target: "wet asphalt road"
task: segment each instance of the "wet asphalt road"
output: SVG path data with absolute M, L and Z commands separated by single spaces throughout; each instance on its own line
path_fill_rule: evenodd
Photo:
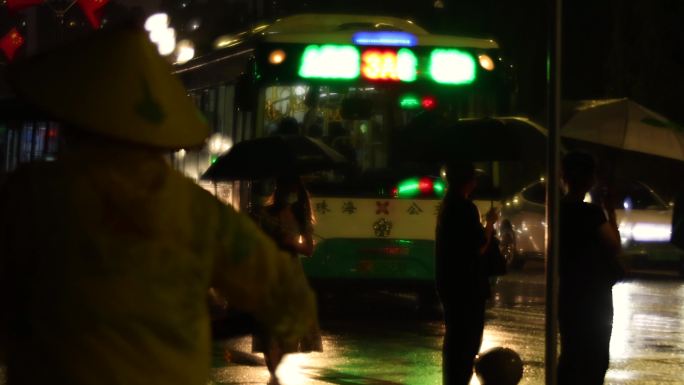
M 441 385 L 441 346 L 443 327 L 439 316 L 425 314 L 417 311 L 415 297 L 390 293 L 372 293 L 327 299 L 322 314 L 324 353 L 288 355 L 277 372 L 282 385 L 318 385 L 327 384 L 350 385 Z M 615 310 L 613 336 L 611 344 L 611 366 L 606 378 L 606 384 L 623 385 L 684 384 L 684 280 L 678 278 L 640 277 L 618 284 L 613 291 Z M 487 319 L 482 350 L 497 346 L 506 346 L 517 351 L 524 360 L 524 376 L 521 384 L 543 384 L 544 320 L 544 278 L 541 270 L 527 269 L 526 271 L 509 274 L 497 284 L 494 297 L 487 311 Z M 212 384 L 220 385 L 268 384 L 269 376 L 260 356 L 251 354 L 251 337 L 214 342 Z M 3 375 L 0 369 L 0 384 L 4 384 Z M 474 377 L 471 385 L 479 384 Z
M 441 383 L 441 344 L 443 328 L 439 317 L 427 316 L 415 310 L 416 303 L 414 297 L 385 293 L 373 293 L 345 298 L 331 297 L 323 311 L 322 323 L 324 346 L 324 353 L 288 355 L 279 369 L 278 376 L 282 385 L 312 384 L 369 385 L 436 385 Z M 679 278 L 635 277 L 614 287 L 615 316 L 611 352 L 611 366 L 606 378 L 606 384 L 684 384 L 684 281 Z M 495 295 L 488 311 L 482 351 L 498 345 L 514 349 L 522 356 L 525 366 L 522 384 L 543 384 L 544 324 L 544 279 L 542 270 L 529 269 L 508 275 L 497 284 Z M 214 384 L 267 384 L 268 374 L 259 357 L 250 354 L 250 337 L 215 343 L 213 380 Z M 226 363 L 225 350 L 232 352 L 230 363 Z M 479 384 L 475 378 L 470 384 Z

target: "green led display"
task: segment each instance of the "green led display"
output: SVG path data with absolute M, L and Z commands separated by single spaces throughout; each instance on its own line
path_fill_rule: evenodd
M 442 84 L 450 84 L 454 85 L 463 84 L 470 84 L 476 79 L 476 62 L 472 55 L 466 52 L 455 49 L 436 49 L 432 51 L 430 58 L 430 75 L 435 82 Z
M 445 85 L 454 85 L 469 84 L 475 81 L 477 65 L 475 58 L 468 52 L 451 48 L 436 48 L 430 53 L 429 60 L 419 61 L 415 52 L 408 48 L 401 48 L 396 51 L 384 51 L 376 48 L 360 49 L 352 45 L 322 44 L 324 45 L 308 45 L 302 54 L 298 73 L 300 77 L 308 79 L 355 80 L 360 78 L 362 74 L 365 79 L 373 81 L 397 81 L 408 83 L 416 81 L 419 75 Z M 402 101 L 402 108 L 414 108 L 415 103 L 407 99 L 404 105 Z M 425 69 L 421 63 L 425 63 Z
M 417 67 L 418 61 L 415 55 L 411 50 L 405 48 L 401 48 L 397 53 L 397 74 L 399 79 L 404 82 L 412 82 L 416 80 L 417 72 Z
M 359 77 L 360 73 L 360 55 L 359 51 L 356 47 L 349 45 L 309 45 L 305 49 L 303 53 L 299 70 L 299 76 L 303 78 L 345 79 L 354 79 Z
M 411 179 L 408 179 L 401 182 L 397 187 L 397 193 L 398 197 L 410 197 L 418 195 L 420 191 L 419 185 L 419 181 L 416 177 Z
M 443 196 L 445 191 L 445 186 L 443 182 L 439 180 L 436 180 L 433 184 L 433 189 L 436 195 L 441 196 Z
M 419 98 L 415 95 L 411 94 L 405 94 L 400 98 L 399 103 L 400 107 L 404 109 L 417 109 L 421 107 L 421 102 Z

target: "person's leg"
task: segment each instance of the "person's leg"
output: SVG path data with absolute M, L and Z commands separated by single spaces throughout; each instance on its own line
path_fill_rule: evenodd
M 591 298 L 587 297 L 572 306 L 561 307 L 559 315 L 559 324 L 561 336 L 561 352 L 558 370 L 558 385 L 603 385 L 605 374 L 609 366 L 609 353 L 613 314 L 612 301 L 612 293 L 593 292 Z
M 612 290 L 608 292 L 598 293 L 595 297 L 592 305 L 590 330 L 587 333 L 587 351 L 585 356 L 586 362 L 585 366 L 587 374 L 587 385 L 600 385 L 604 383 L 605 375 L 609 367 L 609 360 L 610 342 L 612 330 L 613 311 L 612 298 Z
M 562 301 L 559 305 L 559 326 L 561 349 L 558 365 L 558 385 L 580 385 L 583 370 L 582 366 L 583 358 L 582 348 L 584 344 L 582 341 L 583 332 L 581 326 L 583 321 L 575 315 L 582 312 L 576 307 Z
M 484 325 L 484 302 L 478 303 L 463 304 L 459 306 L 444 306 L 446 329 L 443 348 L 443 385 L 468 385 L 472 376 L 474 358 L 479 351 Z

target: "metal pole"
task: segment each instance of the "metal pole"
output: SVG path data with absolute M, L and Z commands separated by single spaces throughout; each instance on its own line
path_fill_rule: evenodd
M 561 61 L 562 39 L 562 0 L 549 0 L 549 7 L 550 14 L 549 23 L 548 81 L 548 106 L 549 110 L 547 160 L 548 179 L 547 184 L 547 240 L 546 287 L 546 317 L 545 384 L 550 385 L 555 385 L 557 381 L 557 354 L 558 336 L 557 329 L 558 307 L 559 215 L 559 200 L 560 196 L 559 181 L 560 145 L 560 114 L 561 92 Z

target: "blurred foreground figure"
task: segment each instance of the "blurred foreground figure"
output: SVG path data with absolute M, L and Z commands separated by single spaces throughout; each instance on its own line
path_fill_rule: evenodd
M 209 131 L 180 84 L 143 33 L 127 31 L 100 34 L 82 44 L 15 65 L 9 77 L 20 95 L 68 125 L 63 150 L 56 162 L 31 164 L 13 174 L 0 191 L 0 298 L 2 302 L 0 325 L 0 353 L 7 366 L 8 384 L 204 385 L 208 381 L 210 365 L 210 334 L 206 294 L 211 286 L 225 297 L 232 308 L 250 313 L 274 340 L 296 341 L 316 322 L 314 297 L 299 266 L 262 233 L 248 217 L 239 214 L 169 167 L 163 156 L 173 150 L 201 145 Z
M 589 154 L 578 152 L 570 152 L 562 159 L 562 179 L 567 191 L 560 204 L 559 327 L 561 342 L 561 350 L 558 369 L 558 385 L 603 385 L 605 374 L 609 366 L 609 349 L 612 329 L 613 315 L 612 286 L 623 277 L 624 272 L 617 259 L 621 249 L 620 237 L 612 198 L 607 196 L 600 200 L 602 206 L 584 201 L 595 182 L 595 162 Z
M 523 364 L 519 355 L 510 348 L 496 347 L 479 354 L 475 362 L 475 370 L 481 385 L 517 385 L 522 378 L 523 374 Z

